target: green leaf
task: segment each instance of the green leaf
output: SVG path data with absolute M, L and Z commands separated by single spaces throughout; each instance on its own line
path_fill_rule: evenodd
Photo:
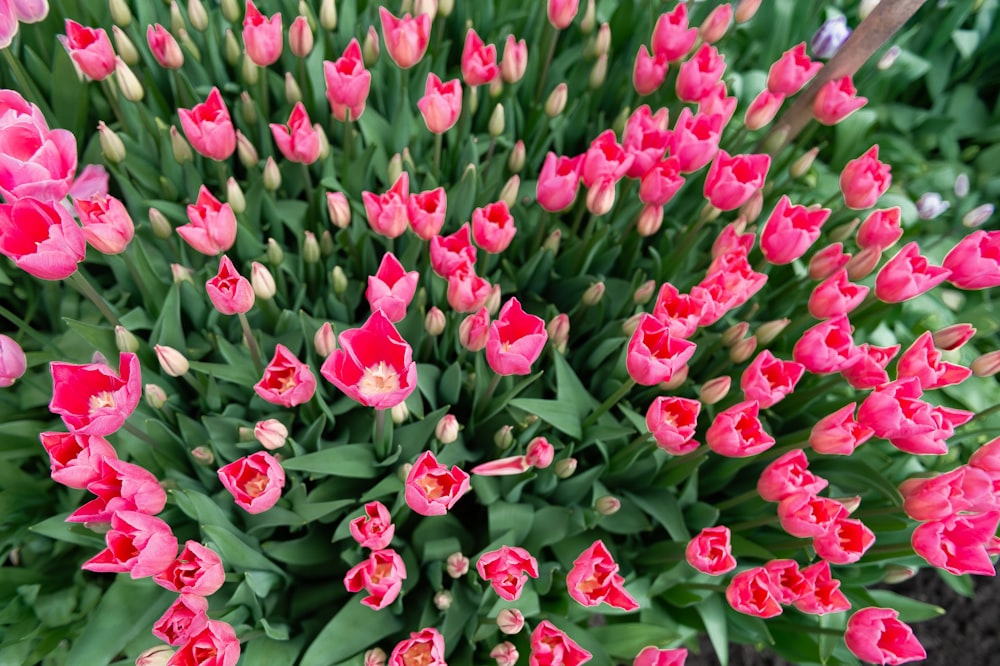
M 900 620 L 907 623 L 918 622 L 938 617 L 945 614 L 945 609 L 933 604 L 927 603 L 886 590 L 866 590 L 866 594 L 877 607 L 892 608 L 900 612 Z
M 613 624 L 590 628 L 587 632 L 599 642 L 612 657 L 631 661 L 643 647 L 653 645 L 662 648 L 667 647 L 679 638 L 678 634 L 670 629 L 655 625 L 636 622 L 625 624 Z
M 321 476 L 333 476 L 349 478 L 373 478 L 377 476 L 374 454 L 370 445 L 366 444 L 347 444 L 284 460 L 281 465 L 287 470 L 302 471 Z
M 204 534 L 215 543 L 218 553 L 227 566 L 240 571 L 256 570 L 261 571 L 271 571 L 286 577 L 284 571 L 263 555 L 256 549 L 251 547 L 226 528 L 212 525 L 202 525 L 201 529 Z
M 588 414 L 599 405 L 598 401 L 589 393 L 563 355 L 556 353 L 552 355 L 556 373 L 557 398 L 559 402 L 572 406 L 581 418 Z
M 192 370 L 206 374 L 218 379 L 228 381 L 243 386 L 249 387 L 254 385 L 259 379 L 252 365 L 244 364 L 237 365 L 191 361 L 189 366 Z
M 243 666 L 274 666 L 278 664 L 294 664 L 303 647 L 303 643 L 301 639 L 293 641 L 279 641 L 264 637 L 259 637 L 247 642 L 240 661 Z
M 671 538 L 678 541 L 688 541 L 691 537 L 674 493 L 668 490 L 658 489 L 647 489 L 642 496 L 630 493 L 624 493 L 630 499 L 640 508 L 662 525 L 667 531 Z
M 31 531 L 56 540 L 68 542 L 88 548 L 104 549 L 106 545 L 105 541 L 92 531 L 74 523 L 66 523 L 65 518 L 70 514 L 67 513 L 51 517 L 30 527 Z
M 722 666 L 728 666 L 729 656 L 729 648 L 728 627 L 725 612 L 725 608 L 720 595 L 716 594 L 707 598 L 700 604 L 695 607 L 701 617 L 710 640 Z
M 527 398 L 520 398 L 510 401 L 509 406 L 526 411 L 537 416 L 557 429 L 575 439 L 579 439 L 582 435 L 579 411 L 573 403 L 560 400 L 550 400 Z
M 360 604 L 360 594 L 348 601 L 336 615 L 329 621 L 303 655 L 300 666 L 326 666 L 337 663 L 357 654 L 403 628 L 402 620 L 385 610 L 378 612 Z

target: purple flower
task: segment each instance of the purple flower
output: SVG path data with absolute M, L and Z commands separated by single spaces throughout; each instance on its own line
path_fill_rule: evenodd
M 842 15 L 827 20 L 815 33 L 810 43 L 810 47 L 816 57 L 823 59 L 830 59 L 837 53 L 849 37 L 852 31 L 847 25 L 847 18 Z

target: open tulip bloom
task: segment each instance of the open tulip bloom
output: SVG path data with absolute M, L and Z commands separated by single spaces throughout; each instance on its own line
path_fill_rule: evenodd
M 969 38 L 998 18 L 996 3 L 928 3 L 907 23 L 919 3 L 831 0 L 818 18 L 811 3 L 547 0 L 515 6 L 498 0 L 300 3 L 251 0 L 92 3 L 0 0 L 0 299 L 0 449 L 8 603 L 0 662 L 228 666 L 239 663 L 434 666 L 475 664 L 683 666 L 688 651 L 733 640 L 766 646 L 784 660 L 841 666 L 909 663 L 927 656 L 908 623 L 933 612 L 888 590 L 920 569 L 993 577 L 1000 542 L 1000 388 L 994 291 L 1000 284 L 1000 235 L 995 217 L 995 93 L 987 76 L 996 40 Z M 930 654 L 931 663 L 992 658 L 969 654 Z

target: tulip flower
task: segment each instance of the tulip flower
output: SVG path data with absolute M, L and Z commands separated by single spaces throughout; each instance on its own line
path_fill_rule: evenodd
M 477 571 L 482 579 L 489 582 L 499 596 L 508 601 L 514 601 L 520 598 L 522 589 L 529 576 L 537 579 L 539 574 L 537 561 L 525 549 L 518 547 L 501 546 L 499 549 L 485 553 L 479 558 L 476 567 Z
M 368 277 L 368 285 L 365 295 L 372 310 L 381 310 L 391 322 L 395 323 L 401 321 L 405 317 L 407 308 L 415 293 L 419 275 L 417 271 L 406 271 L 392 252 L 387 252 L 383 257 L 376 274 Z
M 236 149 L 237 137 L 229 112 L 217 87 L 213 87 L 205 102 L 197 105 L 191 109 L 178 109 L 179 118 L 186 137 L 194 149 L 205 157 L 221 161 L 229 158 Z
M 898 620 L 899 612 L 889 608 L 867 607 L 856 612 L 848 619 L 844 640 L 849 650 L 860 659 L 873 663 L 896 665 L 925 659 L 927 654 L 908 625 Z
M 307 402 L 312 399 L 316 388 L 316 380 L 308 365 L 302 362 L 286 347 L 279 343 L 276 347 L 274 357 L 265 369 L 263 376 L 254 386 L 255 392 L 262 398 L 270 403 L 290 408 Z
M 498 316 L 490 325 L 489 333 L 486 345 L 486 358 L 492 370 L 499 375 L 525 375 L 531 373 L 531 366 L 539 356 L 547 340 L 544 320 L 536 316 L 524 312 L 518 299 L 512 297 L 502 307 Z
M 405 484 L 405 500 L 407 505 L 418 514 L 425 516 L 443 515 L 456 504 L 459 499 L 470 490 L 470 476 L 455 465 L 450 470 L 444 465 L 440 464 L 430 451 L 425 451 L 416 460 L 408 473 Z
M 56 202 L 44 202 L 31 197 L 17 198 L 12 204 L 0 204 L 0 253 L 12 260 L 19 268 L 36 277 L 45 280 L 62 280 L 75 273 L 79 262 L 84 260 L 86 252 L 85 235 L 66 208 Z
M 840 187 L 844 197 L 845 205 L 849 208 L 858 210 L 869 208 L 875 204 L 880 196 L 885 193 L 891 183 L 891 166 L 878 160 L 878 145 L 874 145 L 860 157 L 849 161 L 840 174 Z
M 316 161 L 320 154 L 322 128 L 317 124 L 311 124 L 303 102 L 297 102 L 290 115 L 287 125 L 272 123 L 270 127 L 275 143 L 280 151 L 288 160 L 308 165 Z
M 247 57 L 259 67 L 267 67 L 279 60 L 283 47 L 282 17 L 279 11 L 269 18 L 263 15 L 251 0 L 246 0 L 246 10 L 243 22 L 243 40 Z
M 416 103 L 429 131 L 436 134 L 443 134 L 456 124 L 462 109 L 462 90 L 461 83 L 457 78 L 443 83 L 432 71 L 428 76 L 425 86 L 424 96 Z
M 285 473 L 279 462 L 267 451 L 260 451 L 239 459 L 220 468 L 217 473 L 222 484 L 232 495 L 236 504 L 252 515 L 262 513 L 275 505 L 281 496 L 282 488 L 285 484 Z
M 383 35 L 386 47 L 390 57 L 396 65 L 402 69 L 410 69 L 421 60 L 428 46 L 431 27 L 431 17 L 426 14 L 421 14 L 413 18 L 407 13 L 401 18 L 397 18 L 384 7 L 380 7 L 379 12 Z
M 374 550 L 368 558 L 349 570 L 344 579 L 345 588 L 350 592 L 358 592 L 363 589 L 369 594 L 360 602 L 376 611 L 388 606 L 397 599 L 402 587 L 402 582 L 407 576 L 405 565 L 401 557 L 392 549 Z
M 115 71 L 115 51 L 105 30 L 86 27 L 70 19 L 66 19 L 65 26 L 66 34 L 57 36 L 77 68 L 81 72 L 91 80 L 98 81 L 105 79 Z

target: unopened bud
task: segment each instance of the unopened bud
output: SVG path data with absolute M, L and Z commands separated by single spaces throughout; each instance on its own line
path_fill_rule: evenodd
M 410 414 L 409 410 L 405 402 L 401 402 L 390 409 L 390 416 L 394 425 L 400 425 L 408 419 Z
M 622 332 L 627 336 L 631 336 L 637 329 L 644 313 L 636 313 L 625 320 L 622 325 Z
M 653 235 L 661 228 L 663 220 L 663 206 L 643 206 L 636 223 L 636 231 L 640 237 L 648 237 Z
M 177 0 L 171 0 L 169 8 L 171 23 L 171 32 L 175 34 L 187 28 L 184 18 L 176 1 Z
M 553 118 L 561 114 L 565 108 L 568 98 L 568 88 L 566 83 L 560 83 L 552 90 L 545 103 L 544 108 L 546 115 Z
M 591 307 L 597 305 L 602 300 L 606 287 L 604 282 L 598 282 L 591 285 L 584 293 L 581 299 L 584 306 Z
M 598 56 L 597 60 L 591 70 L 588 82 L 589 87 L 594 91 L 602 87 L 606 81 L 608 65 L 608 55 L 605 53 Z
M 377 647 L 368 650 L 365 652 L 363 666 L 386 666 L 387 658 L 385 651 Z
M 451 414 L 447 414 L 438 421 L 435 427 L 435 436 L 441 444 L 450 444 L 457 440 L 460 427 L 456 417 Z
M 895 564 L 887 564 L 884 569 L 883 582 L 890 585 L 902 583 L 912 578 L 917 574 L 918 570 L 912 567 Z
M 456 552 L 449 556 L 446 561 L 446 569 L 449 576 L 456 579 L 465 575 L 469 569 L 469 560 L 460 552 Z
M 162 370 L 169 376 L 176 377 L 182 376 L 188 372 L 190 367 L 187 358 L 179 351 L 172 347 L 161 345 L 155 345 L 154 348 Z
M 685 364 L 675 371 L 671 376 L 669 380 L 660 383 L 659 386 L 662 391 L 673 391 L 681 387 L 687 380 L 689 373 L 689 366 Z
M 488 122 L 488 131 L 491 137 L 498 137 L 504 133 L 505 125 L 505 112 L 503 104 L 497 104 L 494 108 Z
M 597 512 L 602 515 L 607 516 L 613 515 L 619 511 L 621 507 L 621 501 L 616 497 L 609 495 L 605 495 L 596 499 L 594 507 Z
M 349 204 L 345 194 L 341 192 L 329 192 L 326 194 L 327 200 L 327 208 L 331 223 L 338 228 L 345 228 L 349 226 L 351 219 L 351 212 Z
M 566 479 L 570 477 L 575 473 L 577 466 L 577 459 L 571 457 L 569 458 L 562 459 L 555 463 L 553 470 L 556 476 L 560 479 Z
M 814 147 L 795 160 L 791 166 L 789 172 L 792 178 L 800 178 L 808 172 L 812 166 L 819 151 L 818 147 Z
M 137 338 L 123 326 L 119 325 L 115 327 L 114 332 L 116 346 L 120 352 L 127 353 L 134 353 L 138 351 L 139 347 L 139 342 Z
M 504 608 L 498 614 L 496 620 L 497 625 L 501 632 L 508 635 L 514 635 L 520 632 L 524 626 L 525 621 L 522 612 L 516 609 Z
M 967 228 L 976 228 L 982 226 L 993 215 L 995 208 L 993 204 L 986 203 L 979 206 L 971 210 L 962 217 L 962 225 Z
M 314 44 L 314 35 L 306 17 L 300 15 L 291 24 L 288 35 L 290 49 L 295 56 L 300 58 L 304 58 L 312 51 Z
M 126 158 L 126 150 L 121 138 L 102 121 L 98 122 L 99 140 L 102 153 L 109 163 L 118 164 Z
M 314 346 L 318 355 L 324 358 L 328 357 L 333 351 L 337 349 L 337 341 L 335 333 L 332 326 L 329 322 L 324 322 L 314 335 Z
M 363 61 L 366 68 L 371 68 L 378 60 L 380 54 L 379 39 L 374 27 L 370 25 L 362 46 Z
M 144 396 L 148 405 L 154 409 L 162 409 L 167 402 L 168 398 L 163 388 L 155 384 L 146 384 L 144 388 Z
M 275 450 L 284 446 L 288 436 L 288 429 L 284 424 L 276 419 L 270 419 L 256 423 L 253 432 L 254 437 L 266 450 Z
M 319 11 L 319 22 L 321 27 L 326 31 L 332 31 L 336 30 L 338 20 L 336 0 L 322 0 Z
M 494 284 L 488 297 L 484 305 L 491 317 L 496 315 L 500 307 L 501 295 L 501 288 L 500 284 Z
M 964 173 L 960 173 L 956 178 L 954 184 L 954 192 L 957 197 L 962 198 L 968 195 L 970 188 L 970 180 L 968 175 Z
M 831 230 L 829 235 L 829 239 L 834 242 L 842 242 L 854 236 L 857 229 L 860 224 L 860 219 L 855 217 L 852 221 L 840 225 Z
M 751 336 L 739 341 L 730 348 L 729 355 L 733 363 L 741 363 L 749 359 L 753 354 L 757 346 L 757 340 L 756 336 L 752 335 Z
M 788 318 L 769 321 L 761 325 L 757 330 L 755 334 L 759 344 L 763 346 L 767 346 L 787 327 L 790 322 Z
M 193 160 L 193 153 L 190 145 L 177 129 L 175 126 L 171 126 L 169 132 L 173 157 L 178 164 L 183 164 L 189 161 Z
M 128 100 L 134 102 L 138 102 L 142 100 L 144 96 L 144 88 L 136 76 L 121 57 L 116 57 L 115 78 L 116 83 L 123 97 Z
M 235 214 L 239 215 L 245 211 L 246 207 L 246 203 L 244 193 L 235 179 L 231 176 L 227 181 L 227 201 Z
M 162 240 L 170 238 L 173 233 L 173 227 L 163 214 L 157 208 L 149 208 L 149 220 L 154 236 Z
M 584 35 L 588 35 L 593 32 L 596 26 L 596 5 L 595 0 L 587 0 L 587 4 L 580 22 L 579 29 Z
M 295 78 L 290 72 L 286 72 L 285 77 L 285 84 L 284 88 L 285 92 L 285 98 L 288 104 L 293 105 L 302 100 L 302 92 Z
M 248 86 L 253 86 L 257 84 L 260 74 L 260 69 L 258 65 L 252 61 L 249 57 L 244 54 L 241 64 L 241 73 L 242 81 Z
M 239 21 L 242 17 L 241 4 L 238 0 L 221 0 L 221 6 L 223 15 L 228 22 L 235 23 Z
M 719 41 L 726 33 L 732 20 L 733 9 L 730 3 L 725 3 L 716 6 L 699 27 L 699 36 L 702 41 L 708 44 L 713 44 Z
M 401 175 L 403 171 L 403 165 L 401 153 L 395 153 L 390 159 L 387 166 L 387 178 L 388 182 L 395 183 Z
M 236 131 L 237 143 L 237 155 L 242 165 L 248 168 L 256 167 L 259 162 L 259 157 L 255 147 L 249 139 L 238 130 Z
M 274 238 L 268 238 L 266 250 L 265 252 L 269 263 L 274 266 L 280 265 L 284 259 L 284 254 L 281 247 Z
M 322 256 L 326 257 L 332 255 L 336 249 L 332 234 L 329 230 L 324 230 L 320 235 L 319 240 L 319 244 Z
M 425 330 L 430 336 L 435 337 L 441 335 L 444 331 L 446 323 L 446 319 L 444 314 L 437 306 L 432 306 L 426 313 L 424 321 Z
M 214 464 L 215 459 L 213 451 L 209 448 L 205 446 L 199 446 L 191 450 L 192 458 L 199 464 L 203 466 L 210 466 Z
M 515 174 L 510 177 L 501 190 L 498 200 L 503 201 L 507 204 L 508 208 L 512 208 L 516 204 L 520 187 L 520 178 L 518 174 Z
M 346 292 L 348 285 L 348 279 L 343 270 L 340 266 L 335 266 L 332 271 L 331 277 L 334 294 L 341 295 Z
M 564 354 L 567 348 L 570 328 L 570 323 L 568 315 L 564 313 L 560 313 L 553 318 L 546 326 L 546 330 L 548 337 L 554 348 L 559 354 Z
M 559 252 L 561 240 L 561 230 L 557 228 L 547 236 L 542 245 L 542 249 L 550 251 L 555 255 Z
M 201 0 L 188 0 L 187 8 L 189 21 L 191 25 L 195 30 L 202 31 L 206 30 L 208 26 L 208 16 L 204 6 Z
M 170 266 L 174 284 L 179 284 L 186 281 L 193 284 L 194 282 L 193 277 L 194 273 L 192 269 L 173 262 Z
M 633 295 L 633 302 L 637 305 L 646 305 L 651 301 L 656 291 L 656 284 L 654 280 L 648 280 L 639 286 L 635 291 Z
M 321 251 L 318 242 L 314 233 L 310 231 L 305 231 L 302 249 L 302 256 L 303 260 L 306 264 L 310 264 L 318 262 L 321 256 Z
M 282 176 L 277 164 L 271 155 L 267 158 L 263 172 L 263 186 L 268 191 L 273 192 L 280 188 L 282 180 Z
M 729 327 L 721 336 L 721 344 L 726 347 L 730 348 L 746 337 L 749 330 L 749 322 L 742 321 Z
M 322 161 L 326 160 L 330 155 L 331 150 L 329 140 L 325 131 L 324 132 L 317 122 L 313 127 L 317 130 L 319 147 L 319 159 Z
M 761 0 L 741 0 L 739 5 L 736 10 L 735 15 L 735 19 L 736 23 L 744 23 L 750 20 L 757 12 L 761 4 Z
M 121 28 L 116 25 L 112 27 L 116 52 L 128 66 L 134 66 L 138 64 L 140 60 L 140 56 L 138 51 L 133 43 Z
M 242 55 L 242 50 L 239 42 L 232 29 L 227 29 L 224 40 L 224 55 L 227 63 L 232 67 L 237 66 L 240 62 Z
M 489 95 L 491 99 L 497 99 L 503 94 L 504 86 L 504 82 L 501 77 L 497 77 L 488 84 Z
M 518 140 L 514 145 L 508 157 L 507 165 L 510 172 L 515 173 L 519 173 L 523 168 L 525 163 L 526 153 L 525 145 L 523 140 Z
M 740 217 L 747 223 L 752 223 L 757 220 L 761 213 L 763 204 L 763 196 L 761 190 L 757 189 L 751 196 L 739 209 Z
M 902 52 L 902 48 L 897 45 L 893 45 L 880 57 L 876 65 L 877 69 L 884 71 L 891 68 Z
M 109 5 L 110 14 L 113 21 L 117 27 L 124 28 L 130 25 L 133 17 L 128 4 L 127 0 L 110 0 Z
M 852 256 L 845 266 L 849 278 L 853 281 L 858 281 L 869 275 L 881 259 L 881 250 L 877 247 L 872 246 L 864 249 Z
M 441 611 L 446 611 L 451 607 L 453 600 L 453 596 L 451 592 L 447 590 L 441 590 L 436 593 L 433 598 L 433 602 L 436 608 Z
M 938 349 L 948 351 L 959 349 L 975 335 L 976 329 L 966 322 L 949 326 L 933 333 L 933 344 Z
M 159 645 L 148 649 L 143 652 L 137 657 L 135 662 L 136 666 L 166 666 L 175 652 L 173 648 L 167 645 Z
M 616 197 L 616 182 L 609 178 L 605 178 L 595 183 L 587 190 L 586 197 L 586 205 L 588 210 L 595 216 L 601 216 L 607 214 L 614 205 Z
M 438 0 L 438 15 L 444 18 L 450 16 L 453 11 L 454 7 L 454 0 Z
M 256 297 L 266 301 L 274 298 L 276 291 L 276 285 L 274 277 L 268 268 L 259 262 L 253 262 L 251 273 L 251 284 Z
M 726 397 L 730 390 L 732 380 L 730 376 L 721 376 L 708 381 L 702 385 L 699 394 L 700 401 L 706 405 L 710 405 L 718 403 Z
M 978 377 L 987 377 L 992 376 L 1000 372 L 1000 351 L 992 351 L 976 358 L 970 366 L 974 375 Z
M 512 446 L 514 440 L 513 435 L 513 426 L 509 425 L 504 425 L 495 432 L 494 437 L 494 444 L 500 451 L 504 451 Z
M 596 57 L 599 57 L 608 53 L 611 45 L 611 31 L 608 23 L 603 23 L 598 30 L 595 39 L 593 47 L 593 52 Z
M 497 666 L 515 666 L 519 659 L 519 652 L 516 646 L 512 643 L 508 641 L 503 641 L 492 648 L 488 655 L 495 660 Z

